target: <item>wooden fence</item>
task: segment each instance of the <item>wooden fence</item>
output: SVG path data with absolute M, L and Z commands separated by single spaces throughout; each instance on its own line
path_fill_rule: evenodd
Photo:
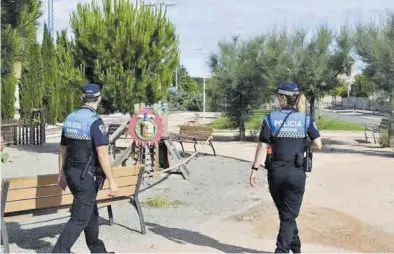
M 4 145 L 40 145 L 45 143 L 45 124 L 43 110 L 41 109 L 34 109 L 31 114 L 30 119 L 26 120 L 20 120 L 2 121 L 1 128 L 1 134 L 4 140 Z

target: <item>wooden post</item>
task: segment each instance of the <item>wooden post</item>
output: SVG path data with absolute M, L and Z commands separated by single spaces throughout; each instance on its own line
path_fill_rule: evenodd
M 157 173 L 159 170 L 160 163 L 159 158 L 159 143 L 158 141 L 155 145 L 154 150 L 154 177 L 159 177 L 159 175 Z

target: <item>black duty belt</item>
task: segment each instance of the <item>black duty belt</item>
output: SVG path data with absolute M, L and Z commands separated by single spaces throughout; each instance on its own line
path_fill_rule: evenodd
M 282 156 L 274 155 L 273 157 L 273 161 L 281 162 L 290 163 L 294 163 L 296 158 L 294 154 L 294 156 Z
M 81 171 L 86 165 L 86 161 L 67 161 L 66 163 L 67 167 L 70 167 L 81 168 Z M 95 167 L 97 166 L 95 164 L 91 164 L 88 166 Z

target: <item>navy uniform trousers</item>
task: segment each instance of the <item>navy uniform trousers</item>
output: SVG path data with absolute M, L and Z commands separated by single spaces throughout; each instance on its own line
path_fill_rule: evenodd
M 305 189 L 306 175 L 302 167 L 296 169 L 294 165 L 275 161 L 272 165 L 272 169 L 268 171 L 267 177 L 268 177 L 269 190 L 279 213 L 280 223 L 280 227 L 277 239 L 275 253 L 288 253 L 290 250 L 294 253 L 301 253 L 301 243 L 298 234 L 298 230 L 296 222 L 296 218 L 298 217 Z
M 70 253 L 71 248 L 79 237 L 82 231 L 84 231 L 86 242 L 88 247 L 92 253 L 105 253 L 106 251 L 104 243 L 98 238 L 99 234 L 99 225 L 98 220 L 99 216 L 96 199 L 98 190 L 95 183 L 93 176 L 89 174 L 86 174 L 85 178 L 81 179 L 82 168 L 68 168 L 64 170 L 68 186 L 74 198 L 70 219 L 64 228 L 55 245 L 52 252 L 55 253 Z

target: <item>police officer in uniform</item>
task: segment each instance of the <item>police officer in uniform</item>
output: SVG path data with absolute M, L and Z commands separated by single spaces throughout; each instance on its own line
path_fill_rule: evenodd
M 312 147 L 321 150 L 322 146 L 319 132 L 313 118 L 304 112 L 298 112 L 296 109 L 298 100 L 301 95 L 299 86 L 294 83 L 281 83 L 276 93 L 279 104 L 282 109 L 273 111 L 264 118 L 254 161 L 250 178 L 250 183 L 252 187 L 256 186 L 257 171 L 267 150 L 268 144 L 272 151 L 271 162 L 269 166 L 267 165 L 269 190 L 279 214 L 280 220 L 280 227 L 277 239 L 275 253 L 287 253 L 291 251 L 296 254 L 301 252 L 301 244 L 298 232 L 296 221 L 301 205 L 305 189 L 306 175 L 303 165 L 303 160 L 305 148 L 305 142 L 308 136 L 311 141 Z
M 110 159 L 107 146 L 109 142 L 103 121 L 96 112 L 97 107 L 101 100 L 99 85 L 93 84 L 88 84 L 83 87 L 83 95 L 84 105 L 80 108 L 69 115 L 65 120 L 62 132 L 59 159 L 59 174 L 58 183 L 61 189 L 65 190 L 68 186 L 74 198 L 72 207 L 70 220 L 66 224 L 53 249 L 53 253 L 70 253 L 70 249 L 78 238 L 82 231 L 84 231 L 86 242 L 89 248 L 92 253 L 108 253 L 103 242 L 99 238 L 98 210 L 96 199 L 99 187 L 97 181 L 99 175 L 104 173 L 109 182 L 112 197 L 116 195 L 117 187 L 112 172 Z M 85 170 L 86 174 L 82 174 Z

